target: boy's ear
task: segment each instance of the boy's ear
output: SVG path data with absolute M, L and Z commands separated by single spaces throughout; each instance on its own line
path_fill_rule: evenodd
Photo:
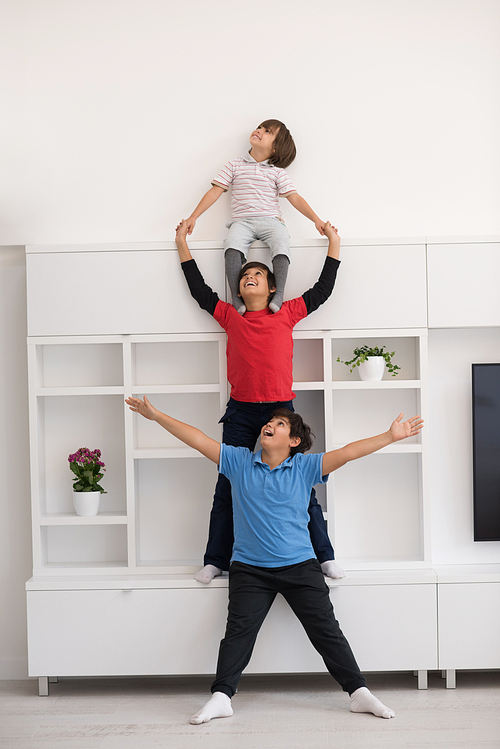
M 292 447 L 294 448 L 299 446 L 301 442 L 301 438 L 300 437 L 296 437 L 290 440 L 290 447 Z
M 276 286 L 274 286 L 270 287 L 268 283 L 268 285 L 269 293 L 274 293 L 276 290 Z

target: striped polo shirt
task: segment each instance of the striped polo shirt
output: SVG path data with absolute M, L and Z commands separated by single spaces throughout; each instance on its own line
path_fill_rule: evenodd
M 246 157 L 235 159 L 227 163 L 211 183 L 227 190 L 232 187 L 231 211 L 232 219 L 266 216 L 281 218 L 281 213 L 279 203 L 279 197 L 284 197 L 296 192 L 295 188 L 285 170 L 270 164 L 268 160 L 258 163 L 249 153 Z

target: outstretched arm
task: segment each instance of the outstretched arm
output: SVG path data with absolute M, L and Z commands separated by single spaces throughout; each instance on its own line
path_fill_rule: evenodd
M 213 185 L 205 194 L 191 215 L 186 221 L 189 236 L 191 234 L 195 226 L 197 218 L 215 203 L 225 190 L 221 187 L 217 185 Z
M 402 423 L 403 413 L 400 413 L 393 423 L 388 431 L 379 435 L 350 443 L 339 449 L 325 453 L 323 457 L 323 475 L 329 474 L 349 462 L 373 453 L 388 445 L 419 433 L 423 427 L 423 420 L 418 416 L 413 417 Z
M 322 236 L 325 234 L 324 227 L 325 229 L 325 222 L 320 219 L 302 196 L 295 192 L 285 196 L 291 204 L 295 208 L 314 223 L 316 228 Z
M 145 395 L 143 400 L 130 397 L 125 401 L 129 406 L 131 410 L 142 415 L 147 419 L 155 421 L 170 433 L 189 446 L 193 448 L 218 465 L 220 454 L 220 443 L 209 437 L 197 428 L 177 420 L 161 412 L 152 406 Z

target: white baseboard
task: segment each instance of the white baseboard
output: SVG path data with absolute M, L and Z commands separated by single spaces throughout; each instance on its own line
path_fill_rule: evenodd
M 28 679 L 28 661 L 26 657 L 13 657 L 11 658 L 0 658 L 0 680 L 21 680 Z

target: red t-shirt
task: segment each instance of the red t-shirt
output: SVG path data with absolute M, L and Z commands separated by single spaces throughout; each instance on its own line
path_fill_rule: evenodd
M 292 331 L 296 324 L 308 315 L 303 296 L 289 301 L 284 302 L 279 312 L 273 314 L 268 308 L 260 311 L 247 311 L 242 317 L 231 304 L 218 300 L 213 317 L 227 333 L 227 378 L 231 386 L 231 397 L 238 401 L 249 402 L 267 402 L 291 400 L 296 395 L 292 392 L 293 374 L 293 344 Z

